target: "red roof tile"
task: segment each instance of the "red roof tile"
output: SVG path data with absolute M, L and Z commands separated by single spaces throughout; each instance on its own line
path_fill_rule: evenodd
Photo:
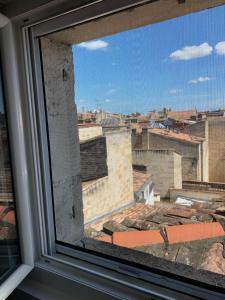
M 112 236 L 106 235 L 104 236 L 99 236 L 94 239 L 105 242 L 112 243 Z
M 154 129 L 149 129 L 149 131 L 150 133 L 162 136 L 166 138 L 177 140 L 182 140 L 180 141 L 188 142 L 194 144 L 200 144 L 203 140 L 204 142 L 204 138 L 199 137 L 185 133 L 177 132 L 170 130 L 164 129 L 152 128 Z
M 176 208 L 170 209 L 166 211 L 166 215 L 170 216 L 174 216 L 184 218 L 191 218 L 196 212 L 196 210 L 194 209 L 186 208 L 180 207 L 182 208 Z
M 188 242 L 196 240 L 201 240 L 206 239 L 223 236 L 225 235 L 225 232 L 220 224 L 220 223 L 215 222 L 213 223 L 208 223 L 188 224 L 182 225 L 166 226 L 165 228 L 169 244 Z
M 189 111 L 175 111 L 167 112 L 167 117 L 170 118 L 177 120 L 183 121 L 181 120 L 187 120 L 191 118 L 192 116 L 196 116 L 197 115 L 195 110 L 191 110 Z
M 148 174 L 142 172 L 134 171 L 133 172 L 133 182 L 134 192 L 140 191 L 139 190 L 151 176 L 152 175 L 148 173 Z
M 147 231 L 135 231 L 117 232 L 113 233 L 113 244 L 124 247 L 131 248 L 147 245 L 155 244 L 164 243 L 164 240 L 161 235 L 159 230 L 149 230 Z

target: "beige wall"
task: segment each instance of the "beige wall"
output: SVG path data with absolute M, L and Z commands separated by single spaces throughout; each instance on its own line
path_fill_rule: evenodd
M 78 132 L 76 107 L 74 101 L 73 59 L 72 47 L 58 43 L 44 37 L 41 42 L 44 74 L 44 79 L 48 120 L 49 137 L 51 158 L 52 175 L 56 231 L 57 239 L 64 242 L 73 243 L 82 238 L 83 234 L 83 208 L 81 194 L 80 165 L 80 156 Z
M 201 164 L 200 149 L 199 151 L 200 145 L 198 144 L 193 144 L 181 141 L 171 139 L 148 132 L 145 131 L 143 134 L 143 145 L 147 146 L 146 145 L 148 142 L 148 149 L 167 149 L 174 150 L 182 155 L 182 180 L 201 180 Z
M 129 204 L 134 201 L 133 190 L 133 178 L 132 163 L 131 140 L 131 133 L 127 130 L 119 131 L 105 132 L 107 148 L 107 154 L 108 176 L 100 179 L 88 188 L 83 190 L 84 219 L 86 223 L 90 222 L 107 214 L 109 214 L 113 211 Z
M 152 180 L 155 185 L 155 192 L 160 194 L 161 198 L 169 198 L 169 188 L 182 188 L 182 178 L 181 159 L 181 155 L 178 154 L 172 151 L 166 150 L 133 150 L 133 164 L 144 164 L 150 166 L 150 171 L 152 175 Z
M 192 124 L 184 128 L 183 132 L 196 136 L 200 137 L 205 138 L 205 140 L 201 145 L 199 150 L 200 152 L 201 162 L 201 180 L 204 181 L 209 181 L 209 153 L 208 134 L 208 121 L 204 121 L 206 120 L 195 123 L 197 124 Z
M 205 137 L 205 141 L 202 145 L 201 151 L 202 155 L 203 177 L 203 181 L 218 182 L 225 182 L 225 122 L 225 118 L 221 117 L 213 117 L 205 121 L 199 122 L 193 125 L 191 125 L 185 128 L 185 132 L 193 134 L 197 136 Z
M 225 182 L 225 118 L 221 117 L 216 117 L 218 118 L 210 118 L 208 121 L 208 133 L 209 153 L 209 181 L 214 182 Z
M 84 141 L 94 137 L 102 135 L 102 127 L 100 126 L 90 126 L 87 125 L 83 126 L 79 126 L 79 139 L 80 141 Z

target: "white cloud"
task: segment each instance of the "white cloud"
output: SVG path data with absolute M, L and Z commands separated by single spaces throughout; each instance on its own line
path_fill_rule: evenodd
M 105 102 L 106 103 L 110 103 L 112 101 L 110 99 L 106 99 Z
M 175 95 L 180 93 L 184 90 L 180 89 L 171 89 L 169 92 L 170 95 Z
M 189 83 L 195 84 L 204 82 L 212 80 L 212 78 L 205 76 L 207 77 L 199 77 L 195 79 L 190 80 Z
M 222 42 L 217 43 L 215 47 L 216 53 L 219 55 L 225 55 L 225 41 L 220 41 Z
M 84 48 L 90 51 L 101 50 L 105 49 L 107 48 L 109 44 L 103 40 L 96 40 L 94 41 L 87 42 L 83 42 L 77 45 L 80 46 L 78 47 Z
M 207 43 L 203 43 L 203 44 L 196 46 L 198 45 L 191 46 L 187 46 L 181 49 L 179 49 L 170 54 L 170 58 L 173 60 L 188 60 L 196 58 L 204 57 L 212 54 L 213 48 Z
M 109 89 L 107 92 L 108 95 L 112 94 L 118 91 L 117 90 L 116 88 L 111 88 L 113 89 Z

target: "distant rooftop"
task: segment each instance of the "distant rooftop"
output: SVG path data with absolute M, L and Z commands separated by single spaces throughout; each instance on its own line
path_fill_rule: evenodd
M 159 129 L 157 128 L 152 128 L 154 129 L 149 129 L 149 133 L 150 132 L 154 134 L 158 135 L 171 139 L 178 140 L 191 143 L 194 144 L 199 144 L 204 141 L 204 138 L 203 138 L 188 134 L 174 131 L 170 130 Z
M 189 110 L 187 111 L 171 111 L 167 112 L 167 117 L 170 118 L 177 120 L 189 120 L 192 116 L 196 116 L 197 114 L 195 110 Z

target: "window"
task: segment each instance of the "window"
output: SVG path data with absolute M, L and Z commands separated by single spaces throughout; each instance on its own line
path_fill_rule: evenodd
M 1 252 L 0 275 L 0 284 L 17 268 L 20 263 L 20 256 L 19 245 L 16 222 L 15 209 L 15 202 L 13 190 L 11 168 L 9 147 L 8 140 L 8 136 L 6 118 L 3 95 L 2 82 L 1 72 L 0 75 L 0 150 L 1 148 L 0 155 L 0 248 Z
M 51 190 L 47 184 L 46 201 L 55 213 L 53 217 L 56 253 L 68 252 L 72 248 L 70 255 L 93 254 L 97 257 L 108 257 L 114 262 L 124 259 L 129 264 L 138 264 L 140 268 L 153 268 L 179 276 L 210 285 L 215 285 L 214 276 L 218 279 L 217 286 L 222 288 L 225 274 L 223 252 L 224 226 L 224 194 L 223 149 L 224 103 L 223 88 L 224 34 L 222 30 L 225 8 L 220 6 L 206 10 L 207 6 L 195 5 L 191 7 L 184 3 L 174 4 L 178 11 L 169 16 L 166 4 L 152 2 L 119 12 L 110 10 L 104 14 L 99 5 L 99 14 L 89 16 L 87 7 L 83 9 L 84 17 L 80 14 L 75 15 L 79 20 L 71 21 L 67 16 L 59 29 L 51 20 L 34 28 L 32 33 L 34 38 L 36 71 L 38 85 L 37 94 L 41 144 L 45 157 L 43 168 L 46 182 L 51 178 Z

